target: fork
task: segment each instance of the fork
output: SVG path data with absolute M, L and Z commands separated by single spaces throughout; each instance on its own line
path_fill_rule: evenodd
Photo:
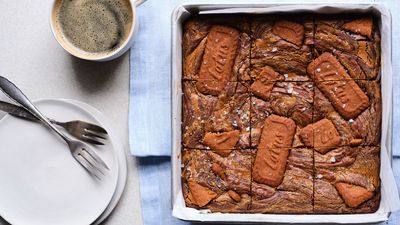
M 76 138 L 85 142 L 97 145 L 104 145 L 101 139 L 106 139 L 107 131 L 103 128 L 97 125 L 90 123 L 78 120 L 63 122 L 57 121 L 51 118 L 47 118 L 50 122 L 57 125 L 62 127 L 71 135 Z M 38 122 L 38 119 L 25 109 L 24 108 L 8 102 L 0 101 L 0 109 L 14 116 L 32 121 Z
M 89 145 L 81 141 L 70 138 L 57 129 L 30 101 L 19 88 L 5 77 L 0 76 L 0 88 L 4 93 L 17 102 L 28 111 L 40 120 L 44 124 L 46 125 L 56 133 L 67 143 L 69 148 L 72 155 L 89 173 L 93 175 L 99 179 L 105 175 L 105 169 L 110 170 L 106 164 L 94 151 Z

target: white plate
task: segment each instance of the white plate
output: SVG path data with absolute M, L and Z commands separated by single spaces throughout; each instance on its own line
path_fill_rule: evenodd
M 59 99 L 56 101 L 64 101 L 78 106 L 91 113 L 94 118 L 108 131 L 109 138 L 113 144 L 116 154 L 118 161 L 119 169 L 119 173 L 117 187 L 111 201 L 103 213 L 93 224 L 96 225 L 100 224 L 103 220 L 109 216 L 118 203 L 121 197 L 125 187 L 127 178 L 127 164 L 126 151 L 123 144 L 120 139 L 119 139 L 114 127 L 113 127 L 108 119 L 99 111 L 95 108 L 85 103 L 76 100 L 66 99 Z
M 112 142 L 102 147 L 96 146 L 96 152 L 106 162 L 110 169 L 104 178 L 100 181 L 89 174 L 71 155 L 66 145 L 61 138 L 58 138 L 44 126 L 40 124 L 19 119 L 6 115 L 0 122 L 0 175 L 1 179 L 0 192 L 0 215 L 11 224 L 18 225 L 81 225 L 87 225 L 96 220 L 108 206 L 116 189 L 118 178 L 118 162 Z M 61 121 L 79 119 L 95 123 L 99 123 L 89 112 L 76 105 L 61 101 L 53 100 L 44 100 L 36 102 L 37 107 L 46 115 Z

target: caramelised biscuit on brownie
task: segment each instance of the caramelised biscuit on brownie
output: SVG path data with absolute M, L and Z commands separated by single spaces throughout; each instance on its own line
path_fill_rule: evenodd
M 253 174 L 252 189 L 251 195 L 252 197 L 252 201 L 250 211 L 253 213 L 276 213 L 299 214 L 306 214 L 313 213 L 313 150 L 308 148 L 292 148 L 290 149 L 273 149 L 278 152 L 286 151 L 288 155 L 286 161 L 286 165 L 282 178 L 281 176 L 282 181 L 276 186 L 272 186 L 265 182 L 255 180 Z
M 208 15 L 206 16 L 198 16 L 187 21 L 184 26 L 183 37 L 183 80 L 211 80 L 228 81 L 249 80 L 250 54 L 250 20 L 248 16 L 215 16 Z
M 331 214 L 348 213 L 370 213 L 374 212 L 379 208 L 380 200 L 380 179 L 379 177 L 380 163 L 379 157 L 380 153 L 380 147 L 364 146 L 353 147 L 347 146 L 334 149 L 325 154 L 315 152 L 314 156 L 315 160 L 314 195 L 314 209 L 315 213 L 327 213 Z
M 264 16 L 254 17 L 251 25 L 252 33 L 254 40 L 251 47 L 251 61 L 252 69 L 250 73 L 253 79 L 262 71 L 265 66 L 269 66 L 274 70 L 279 73 L 281 78 L 286 81 L 296 81 L 301 76 L 307 76 L 306 71 L 307 66 L 312 58 L 311 44 L 313 43 L 313 20 L 311 16 L 298 15 L 278 16 Z M 281 79 L 273 78 L 280 81 Z
M 375 20 L 372 16 L 355 16 L 341 15 L 339 18 L 338 15 L 332 16 L 321 15 L 315 19 L 315 31 L 314 40 L 316 57 L 325 52 L 330 52 L 340 63 L 348 72 L 353 79 L 376 79 L 378 76 L 380 65 L 380 38 L 379 29 Z
M 224 87 L 223 91 L 217 96 L 202 93 L 199 89 L 198 83 L 193 81 L 184 81 L 183 84 L 182 143 L 184 147 L 193 148 L 221 150 L 227 150 L 248 148 L 250 145 L 250 96 L 247 83 L 233 82 L 228 82 Z
M 312 213 L 313 209 L 312 201 L 313 187 L 313 149 L 291 148 L 296 130 L 296 125 L 293 119 L 275 115 L 271 115 L 265 121 L 262 131 L 259 145 L 258 145 L 252 169 L 252 192 L 251 190 L 252 201 L 250 211 L 260 213 Z
M 255 81 L 250 87 L 250 92 L 252 93 L 251 102 L 251 143 L 252 147 L 258 147 L 261 132 L 264 125 L 264 121 L 272 114 L 283 116 L 293 119 L 296 125 L 296 135 L 293 143 L 293 147 L 297 147 L 304 146 L 298 135 L 301 128 L 302 128 L 313 122 L 313 109 L 314 87 L 313 83 L 308 81 L 306 77 L 297 76 L 297 79 L 303 79 L 305 82 L 292 82 L 280 81 L 272 82 L 260 79 Z
M 358 87 L 357 93 L 354 89 L 349 88 L 348 81 L 332 81 L 320 82 L 328 87 L 329 91 L 323 91 L 316 86 L 314 100 L 314 123 L 302 129 L 300 135 L 305 144 L 310 137 L 310 130 L 313 129 L 314 141 L 314 145 L 306 144 L 306 146 L 315 147 L 315 150 L 328 151 L 328 148 L 333 148 L 339 146 L 349 146 L 365 145 L 380 146 L 381 121 L 382 103 L 380 85 L 378 81 L 357 80 L 357 83 L 353 82 L 353 85 Z M 367 99 L 365 102 L 358 96 L 360 95 Z M 333 104 L 336 100 L 329 99 L 337 99 L 337 103 Z M 321 123 L 326 124 L 320 127 Z
M 207 208 L 214 212 L 246 212 L 250 205 L 251 199 L 250 195 L 252 155 L 251 150 L 233 150 L 227 156 L 222 156 L 215 152 L 210 150 L 184 149 L 182 152 L 182 186 L 185 202 L 187 206 L 197 208 Z

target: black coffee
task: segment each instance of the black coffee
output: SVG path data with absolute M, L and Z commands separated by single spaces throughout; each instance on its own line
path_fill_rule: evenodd
M 123 44 L 129 34 L 133 16 L 131 6 L 129 0 L 62 0 L 58 15 L 58 19 L 61 26 L 61 31 L 69 42 L 78 48 L 87 52 L 96 53 L 111 51 Z

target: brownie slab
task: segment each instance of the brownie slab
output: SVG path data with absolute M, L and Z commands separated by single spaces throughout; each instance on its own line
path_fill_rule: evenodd
M 251 176 L 252 154 L 251 150 L 234 150 L 228 155 L 224 157 L 210 150 L 184 149 L 182 152 L 182 186 L 184 198 L 187 206 L 197 208 L 207 208 L 214 212 L 246 212 L 250 205 L 251 199 L 250 195 L 251 187 Z
M 267 118 L 272 115 L 276 115 L 289 118 L 294 121 L 296 129 L 296 134 L 292 143 L 284 147 L 299 147 L 304 146 L 299 136 L 299 131 L 304 127 L 313 122 L 313 110 L 314 86 L 312 82 L 291 82 L 281 81 L 279 82 L 268 82 L 265 84 L 270 85 L 270 91 L 267 98 L 265 98 L 256 93 L 256 91 L 250 89 L 252 93 L 251 102 L 251 146 L 255 148 L 259 147 L 261 133 Z
M 228 81 L 249 80 L 250 54 L 250 19 L 246 16 L 239 17 L 226 15 L 227 16 L 198 16 L 187 21 L 184 26 L 183 37 L 183 80 L 209 80 Z
M 297 15 L 292 15 L 290 16 L 263 16 L 255 17 L 251 24 L 252 33 L 254 40 L 251 47 L 251 63 L 252 67 L 251 74 L 252 78 L 257 76 L 265 66 L 268 66 L 282 75 L 284 80 L 289 81 L 295 81 L 301 76 L 307 76 L 306 69 L 312 58 L 311 44 L 313 43 L 313 20 L 311 16 Z
M 255 179 L 254 173 L 258 170 L 274 171 L 274 169 L 257 167 L 256 165 L 257 161 L 253 167 L 253 173 L 252 188 L 251 192 L 252 200 L 250 211 L 253 213 L 275 213 L 298 214 L 306 214 L 313 213 L 313 150 L 305 148 L 282 148 L 278 149 L 271 149 L 267 151 L 285 152 L 286 157 L 283 161 L 279 160 L 276 162 L 285 164 L 284 170 L 279 184 L 271 186 L 269 183 Z M 264 149 L 257 149 L 257 155 L 258 153 Z
M 380 85 L 378 81 L 357 80 L 356 84 L 368 100 L 366 106 L 361 108 L 363 110 L 359 110 L 353 105 L 349 105 L 349 101 L 342 103 L 338 106 L 336 106 L 330 101 L 325 92 L 322 92 L 316 85 L 314 100 L 314 116 L 315 124 L 322 120 L 327 120 L 330 125 L 331 129 L 315 130 L 318 128 L 314 128 L 314 138 L 323 140 L 315 144 L 312 146 L 316 148 L 323 147 L 350 146 L 362 145 L 380 146 L 381 122 L 382 103 Z M 338 107 L 355 109 L 350 112 L 356 112 L 350 118 L 343 115 L 337 108 Z M 346 91 L 342 92 L 341 99 L 350 99 L 346 94 L 354 94 L 353 89 L 348 92 Z M 333 140 L 337 140 L 338 134 L 341 141 L 332 143 Z M 339 83 L 346 83 L 347 81 L 334 82 Z M 333 82 L 332 80 L 325 83 Z
M 364 146 L 353 147 L 347 146 L 337 148 L 324 154 L 315 151 L 314 158 L 315 156 L 314 201 L 314 209 L 315 213 L 327 213 L 331 214 L 346 213 L 370 213 L 374 212 L 379 208 L 380 200 L 380 180 L 379 176 L 380 162 L 379 157 L 380 151 L 380 147 Z
M 250 95 L 248 91 L 248 84 L 237 82 L 228 82 L 224 87 L 223 91 L 217 96 L 202 93 L 199 89 L 199 82 L 187 81 L 183 81 L 183 98 L 182 143 L 184 147 L 204 149 L 227 150 L 248 148 L 250 145 Z M 209 83 L 213 83 L 211 80 Z
M 339 15 L 331 16 L 321 15 L 315 19 L 315 32 L 314 39 L 316 54 L 316 58 L 321 54 L 328 52 L 335 56 L 338 60 L 348 72 L 353 79 L 376 79 L 378 76 L 380 64 L 380 36 L 377 24 L 376 19 L 371 16 L 357 16 Z

